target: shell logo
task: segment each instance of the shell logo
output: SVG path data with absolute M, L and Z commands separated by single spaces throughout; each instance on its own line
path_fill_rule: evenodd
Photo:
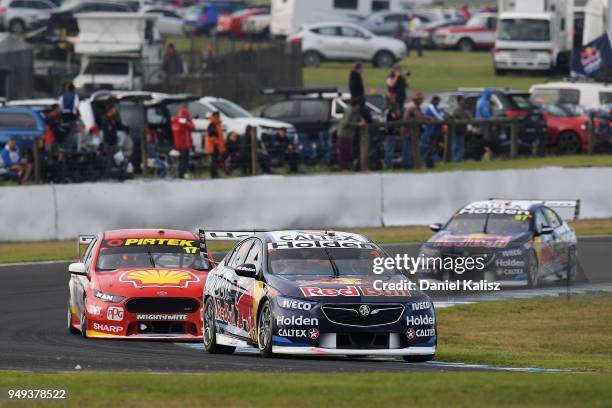
M 132 283 L 136 288 L 151 287 L 170 287 L 185 288 L 191 283 L 199 282 L 201 280 L 196 276 L 188 271 L 180 270 L 154 269 L 145 269 L 143 270 L 135 270 L 124 273 L 120 278 L 121 282 Z

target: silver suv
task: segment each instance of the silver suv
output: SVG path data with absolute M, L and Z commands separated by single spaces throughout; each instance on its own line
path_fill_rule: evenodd
M 51 13 L 56 7 L 54 3 L 48 0 L 0 0 L 0 28 L 15 34 L 21 34 L 36 29 L 45 25 L 48 20 Z

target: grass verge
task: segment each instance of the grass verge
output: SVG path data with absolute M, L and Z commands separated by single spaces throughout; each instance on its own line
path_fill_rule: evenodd
M 496 76 L 491 61 L 491 54 L 487 52 L 477 52 L 465 53 L 457 51 L 437 50 L 425 51 L 424 58 L 419 59 L 414 56 L 404 59 L 401 63 L 403 70 L 411 71 L 411 75 L 408 79 L 411 89 L 430 91 L 459 88 L 460 87 L 491 87 L 514 88 L 527 90 L 531 85 L 544 82 L 551 79 L 545 76 L 529 76 L 525 75 L 507 76 Z M 343 85 L 348 86 L 348 78 L 352 63 L 325 63 L 317 68 L 304 68 L 304 81 L 306 85 Z M 366 64 L 363 75 L 365 87 L 385 87 L 385 79 L 389 73 L 389 69 L 383 68 L 376 68 Z
M 76 240 L 63 240 L 57 241 L 17 242 L 0 242 L 0 263 L 27 262 L 62 260 L 76 259 Z M 349 228 L 345 230 L 365 235 L 375 241 L 383 244 L 413 242 L 423 242 L 430 238 L 433 233 L 425 226 L 406 226 L 402 227 L 370 228 Z M 578 220 L 572 224 L 580 236 L 612 234 L 612 219 L 598 219 L 596 220 Z M 230 242 L 210 242 L 209 249 L 215 252 L 222 252 L 231 249 L 234 243 Z
M 118 406 L 140 407 L 163 406 L 168 408 L 190 406 L 255 407 L 305 407 L 320 406 L 349 407 L 394 406 L 470 406 L 552 406 L 608 406 L 612 393 L 609 386 L 612 375 L 600 374 L 484 373 L 465 372 L 457 373 L 414 373 L 392 374 L 382 373 L 344 374 L 276 374 L 247 372 L 233 373 L 229 372 L 200 375 L 154 375 L 150 374 L 85 372 L 70 374 L 50 374 L 1 372 L 0 379 L 4 389 L 0 401 L 2 406 L 8 389 L 66 389 L 68 396 L 61 406 L 95 407 Z M 49 402 L 44 401 L 27 405 L 48 406 Z
M 574 295 L 567 300 L 564 296 L 529 300 L 490 302 L 442 309 L 438 311 L 437 318 L 439 340 L 437 359 L 444 361 L 455 361 L 491 364 L 497 366 L 509 366 L 598 370 L 612 373 L 612 293 L 594 295 Z

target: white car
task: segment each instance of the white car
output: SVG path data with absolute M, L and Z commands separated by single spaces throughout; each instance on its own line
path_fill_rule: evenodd
M 196 129 L 193 139 L 196 151 L 203 151 L 204 148 L 202 140 L 207 138 L 197 137 L 197 136 L 206 134 L 209 124 L 208 117 L 217 110 L 220 114 L 225 136 L 232 132 L 242 135 L 246 132 L 248 126 L 256 126 L 258 139 L 265 135 L 276 135 L 281 128 L 285 128 L 290 139 L 294 139 L 297 135 L 294 126 L 288 123 L 270 119 L 263 118 L 255 116 L 237 104 L 229 100 L 223 98 L 209 97 L 202 97 L 202 98 L 184 103 L 180 102 L 169 106 L 170 114 L 175 115 L 182 106 L 187 106 L 193 118 Z
M 56 7 L 54 3 L 48 0 L 4 0 L 0 2 L 0 28 L 15 34 L 20 34 L 30 30 L 45 26 L 51 13 Z
M 269 34 L 270 28 L 271 18 L 271 14 L 260 14 L 258 15 L 253 15 L 246 18 L 242 24 L 242 29 L 245 34 L 258 36 L 259 35 L 263 36 Z
M 377 67 L 389 67 L 406 56 L 406 45 L 402 41 L 392 38 L 377 36 L 365 29 L 355 24 L 338 22 L 336 23 L 326 23 L 307 25 L 303 26 L 297 33 L 288 38 L 288 42 L 301 42 L 303 55 L 304 65 L 309 66 L 318 66 L 322 60 L 341 61 L 353 61 L 357 60 L 370 61 Z
M 612 104 L 612 85 L 606 83 L 588 82 L 565 82 L 559 81 L 533 85 L 529 90 L 532 99 L 536 101 L 540 100 L 559 104 L 570 105 L 586 111 L 600 109 L 605 105 Z
M 156 14 L 160 16 L 157 22 L 157 29 L 162 37 L 173 36 L 184 36 L 184 22 L 182 17 L 178 13 L 173 10 L 162 8 L 149 8 L 144 12 L 148 14 Z

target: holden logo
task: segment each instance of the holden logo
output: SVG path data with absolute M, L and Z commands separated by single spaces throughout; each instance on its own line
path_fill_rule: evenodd
M 311 328 L 308 332 L 308 337 L 312 340 L 314 340 L 318 339 L 319 335 L 319 333 L 318 329 L 314 328 Z
M 160 291 L 156 293 L 159 294 L 157 295 L 164 296 L 168 294 L 166 291 Z
M 416 336 L 416 332 L 414 328 L 409 328 L 406 334 L 408 340 L 411 340 L 415 338 Z
M 370 313 L 370 307 L 367 305 L 361 305 L 359 308 L 359 313 L 363 316 L 368 316 Z

